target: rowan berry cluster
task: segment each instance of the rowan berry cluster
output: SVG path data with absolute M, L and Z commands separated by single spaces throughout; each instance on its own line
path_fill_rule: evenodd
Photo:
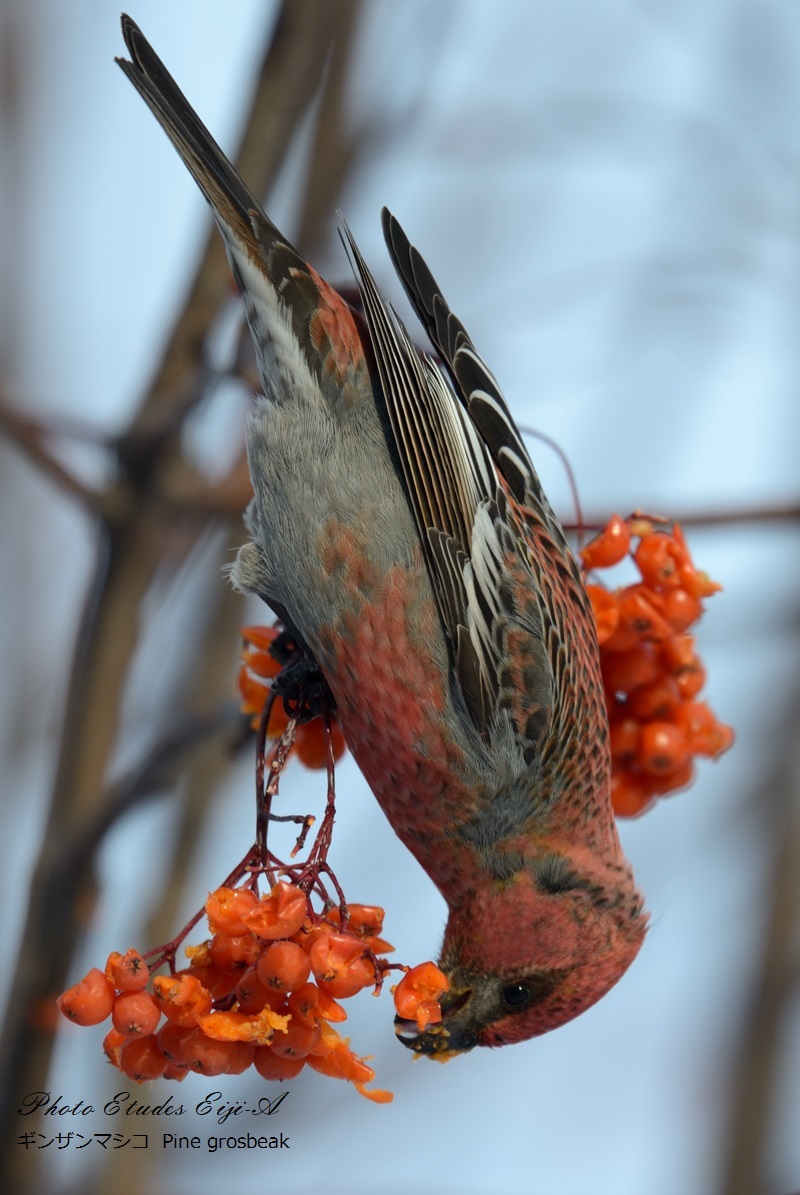
M 634 816 L 648 807 L 657 797 L 686 787 L 693 781 L 695 756 L 717 757 L 731 746 L 734 736 L 731 728 L 719 722 L 707 704 L 697 699 L 706 679 L 706 671 L 695 649 L 695 638 L 690 632 L 704 612 L 703 601 L 722 588 L 694 566 L 680 525 L 635 515 L 625 520 L 614 514 L 604 530 L 579 552 L 584 572 L 592 575 L 631 557 L 641 580 L 613 591 L 596 581 L 587 585 L 596 624 L 609 720 L 612 764 L 612 803 L 617 816 Z
M 60 1011 L 78 1025 L 95 1025 L 111 1017 L 112 1026 L 103 1043 L 108 1060 L 131 1079 L 140 1082 L 161 1077 L 182 1081 L 190 1070 L 204 1075 L 239 1074 L 252 1065 L 265 1080 L 294 1079 L 306 1065 L 330 1077 L 349 1080 L 361 1094 L 378 1103 L 391 1101 L 391 1093 L 366 1088 L 375 1073 L 333 1026 L 348 1017 L 339 1001 L 369 987 L 379 991 L 388 963 L 380 957 L 393 949 L 381 936 L 384 912 L 376 906 L 349 904 L 344 915 L 338 906 L 316 916 L 305 893 L 295 885 L 281 880 L 260 898 L 252 886 L 222 887 L 209 895 L 205 908 L 211 937 L 199 946 L 187 948 L 189 966 L 166 975 L 153 975 L 146 959 L 135 950 L 110 954 L 104 973 L 96 968 L 58 999 Z M 156 966 L 168 960 L 162 951 Z
M 350 1081 L 363 1096 L 380 1104 L 391 1101 L 391 1093 L 367 1088 L 375 1073 L 333 1026 L 348 1017 L 339 1001 L 371 986 L 377 995 L 389 969 L 408 972 L 394 990 L 397 1014 L 423 1028 L 442 1019 L 438 998 L 447 988 L 447 978 L 430 962 L 410 970 L 381 957 L 394 949 L 381 936 L 384 912 L 380 907 L 347 903 L 327 860 L 334 815 L 334 762 L 345 748 L 327 690 L 284 630 L 255 627 L 243 631 L 246 643 L 239 681 L 245 712 L 256 715 L 258 738 L 256 762 L 257 814 L 255 844 L 223 885 L 210 894 L 204 907 L 172 942 L 143 956 L 135 950 L 110 955 L 104 972 L 96 967 L 58 999 L 59 1010 L 77 1025 L 96 1025 L 110 1017 L 113 1024 L 103 1043 L 109 1061 L 135 1082 L 162 1077 L 181 1081 L 190 1070 L 209 1076 L 241 1073 L 252 1065 L 265 1080 L 292 1080 L 306 1066 L 331 1077 Z M 306 860 L 294 862 L 315 820 L 312 816 L 277 816 L 270 811 L 282 771 L 293 749 L 308 768 L 328 767 L 328 805 Z M 267 846 L 268 825 L 274 820 L 299 823 L 300 832 L 289 862 L 282 862 Z M 187 946 L 188 966 L 178 970 L 174 963 L 179 948 L 205 913 L 211 937 L 198 946 Z M 266 877 L 270 891 L 259 894 L 260 878 Z M 154 974 L 167 963 L 169 974 Z M 266 751 L 267 739 L 278 740 Z

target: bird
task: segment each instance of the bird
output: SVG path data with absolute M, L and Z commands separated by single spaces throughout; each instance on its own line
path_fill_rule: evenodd
M 517 1043 L 559 1027 L 606 995 L 631 964 L 644 941 L 648 915 L 619 841 L 611 806 L 609 733 L 595 627 L 581 572 L 497 382 L 396 217 L 384 208 L 381 225 L 392 264 L 434 351 L 422 353 L 378 288 L 347 224 L 341 234 L 359 285 L 363 313 L 348 304 L 280 233 L 201 121 L 134 21 L 123 14 L 122 31 L 130 58 L 116 60 L 163 128 L 212 209 L 244 306 L 263 388 L 246 427 L 247 454 L 254 495 L 245 518 L 249 536 L 231 570 L 238 589 L 263 598 L 324 675 L 348 746 L 396 834 L 437 886 L 449 909 L 438 963 L 450 985 L 441 1000 L 442 1021 L 422 1029 L 398 1017 L 395 1033 L 412 1051 L 442 1060 L 473 1049 Z

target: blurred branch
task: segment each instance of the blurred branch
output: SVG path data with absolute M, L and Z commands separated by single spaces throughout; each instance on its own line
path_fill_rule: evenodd
M 133 495 L 125 496 L 119 487 L 105 491 L 97 491 L 86 486 L 58 461 L 47 448 L 47 441 L 55 437 L 80 439 L 111 450 L 114 442 L 100 437 L 91 429 L 62 424 L 56 420 L 43 421 L 23 414 L 10 403 L 0 389 L 0 432 L 19 448 L 44 475 L 87 506 L 89 510 L 112 522 L 119 517 Z M 251 495 L 246 459 L 243 453 L 224 479 L 210 483 L 181 458 L 174 463 L 153 500 L 162 502 L 165 514 L 228 518 L 237 516 L 247 503 Z M 800 523 L 800 505 L 790 504 L 783 506 L 755 506 L 732 509 L 671 514 L 669 518 L 685 527 L 705 527 L 736 528 L 745 523 Z M 338 166 L 330 175 L 319 169 L 315 158 L 309 179 L 310 196 L 303 218 L 303 243 L 315 241 L 324 222 L 323 214 L 329 212 L 331 195 L 336 194 L 345 175 Z M 331 143 L 337 144 L 342 158 L 352 163 L 356 155 L 356 147 L 350 142 L 346 150 L 325 105 L 323 122 L 329 137 L 317 139 L 321 160 L 327 161 Z M 586 532 L 601 531 L 609 516 L 593 513 L 584 518 L 580 528 Z M 331 75 L 334 109 L 340 116 L 341 80 L 339 73 Z M 241 381 L 251 381 L 242 373 L 230 373 Z M 564 522 L 567 530 L 577 530 L 576 525 Z M 354 8 L 353 0 L 347 0 L 348 9 Z M 337 57 L 344 58 L 344 49 Z
M 51 432 L 42 421 L 22 414 L 11 405 L 0 390 L 0 431 L 47 477 L 94 512 L 99 511 L 102 495 L 83 484 L 52 455 L 47 445 Z
M 284 0 L 256 84 L 250 111 L 234 164 L 256 196 L 264 196 L 274 181 L 294 133 L 319 88 L 328 55 L 338 29 L 343 0 L 321 5 L 315 0 Z M 146 396 L 129 432 L 120 440 L 121 455 L 138 454 L 154 439 L 168 433 L 180 422 L 197 397 L 195 374 L 202 357 L 204 339 L 229 291 L 230 272 L 221 239 L 212 224 L 183 310 L 170 336 Z
M 357 134 L 347 127 L 343 119 L 344 98 L 347 82 L 351 74 L 350 68 L 354 37 L 361 8 L 361 0 L 340 0 L 339 9 L 338 33 L 333 47 L 322 96 L 305 190 L 305 199 L 299 227 L 298 240 L 303 252 L 312 258 L 319 242 L 321 231 L 329 224 L 331 213 L 338 204 L 331 199 L 340 195 L 344 182 L 352 173 L 359 154 L 359 139 Z
M 673 511 L 669 512 L 670 521 L 678 522 L 684 527 L 737 527 L 744 523 L 787 523 L 800 522 L 800 505 L 790 504 L 786 506 L 757 506 L 717 511 L 677 513 Z M 588 531 L 600 531 L 606 526 L 610 511 L 604 515 L 592 514 L 585 516 L 581 529 Z M 564 524 L 570 530 L 574 529 Z M 650 511 L 654 514 L 660 512 Z
M 7 1136 L 0 1164 L 0 1187 L 17 1193 L 42 1189 L 33 1160 L 15 1148 L 16 1107 L 21 1092 L 45 1089 L 53 1038 L 49 1031 L 29 1024 L 30 1011 L 64 988 L 70 961 L 83 929 L 85 909 L 90 905 L 95 885 L 91 867 L 83 864 L 65 874 L 61 852 L 75 825 L 99 825 L 98 802 L 117 743 L 121 700 L 138 642 L 145 598 L 174 541 L 174 521 L 164 517 L 163 494 L 181 457 L 180 434 L 184 418 L 203 393 L 208 377 L 203 351 L 207 336 L 229 296 L 229 270 L 215 232 L 208 240 L 185 303 L 176 320 L 151 383 L 129 428 L 116 442 L 118 477 L 131 493 L 131 502 L 110 525 L 100 526 L 95 571 L 90 583 L 77 638 L 67 693 L 58 764 L 46 832 L 33 879 L 0 1054 L 0 1117 Z M 317 0 L 284 0 L 259 76 L 236 164 L 256 192 L 263 195 L 275 177 L 301 118 L 317 93 L 337 24 L 340 3 L 320 5 Z M 50 476 L 58 476 L 60 468 L 33 437 L 27 449 Z M 197 695 L 190 690 L 176 696 L 176 708 L 191 708 Z M 199 539 L 206 524 L 199 519 L 194 538 Z
M 772 882 L 763 934 L 763 949 L 732 1075 L 720 1195 L 761 1195 L 775 1189 L 770 1164 L 770 1133 L 774 1126 L 782 1064 L 787 1053 L 791 1011 L 796 1001 L 800 984 L 800 764 L 796 743 L 796 730 L 800 716 L 800 699 L 796 699 L 776 741 L 785 746 L 778 766 L 756 795 L 758 823 L 768 828 L 772 847 L 772 862 L 766 871 Z
M 191 755 L 200 743 L 206 747 L 209 742 L 221 737 L 223 741 L 217 748 L 217 754 L 226 758 L 230 747 L 242 736 L 242 728 L 248 724 L 236 705 L 228 703 L 209 716 L 191 715 L 176 723 L 140 763 L 107 790 L 95 804 L 88 823 L 77 827 L 62 846 L 61 867 L 66 877 L 90 865 L 94 854 L 106 834 L 121 817 L 129 812 L 139 803 L 175 786 L 182 772 L 191 766 Z

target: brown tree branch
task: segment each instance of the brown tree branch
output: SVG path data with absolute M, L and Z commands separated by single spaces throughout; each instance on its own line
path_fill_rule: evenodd
M 53 456 L 47 445 L 50 435 L 49 428 L 41 421 L 24 415 L 9 404 L 4 395 L 0 394 L 0 432 L 25 455 L 41 473 L 83 504 L 93 513 L 97 513 L 101 505 L 102 495 L 83 484 Z
M 33 878 L 26 920 L 0 1051 L 0 1115 L 6 1136 L 0 1164 L 0 1187 L 16 1193 L 42 1189 L 32 1159 L 15 1148 L 16 1107 L 22 1091 L 44 1089 L 52 1046 L 52 1033 L 29 1023 L 29 1013 L 65 985 L 70 959 L 82 932 L 82 915 L 92 898 L 94 882 L 89 866 L 64 876 L 59 851 L 71 826 L 90 823 L 117 741 L 121 698 L 138 640 L 144 600 L 171 544 L 172 529 L 165 520 L 159 495 L 175 461 L 180 459 L 179 434 L 183 418 L 201 394 L 205 375 L 203 348 L 208 332 L 228 298 L 228 268 L 216 239 L 208 241 L 185 304 L 170 335 L 153 380 L 128 431 L 117 440 L 118 473 L 135 497 L 128 511 L 99 535 L 97 564 L 89 588 L 77 640 L 67 694 L 59 760 L 46 833 Z M 267 54 L 263 62 L 237 164 L 256 192 L 264 193 L 277 172 L 300 119 L 316 93 L 336 24 L 338 3 L 321 5 L 315 0 L 285 0 Z
M 668 512 L 668 518 L 684 527 L 699 527 L 736 528 L 746 523 L 782 523 L 789 524 L 800 521 L 800 505 L 790 503 L 784 506 L 761 506 L 743 507 L 725 510 L 692 512 L 681 513 L 673 511 Z M 611 510 L 603 515 L 593 513 L 584 516 L 583 529 L 590 532 L 599 531 L 606 526 Z
M 755 1195 L 772 1190 L 775 1177 L 770 1168 L 770 1135 L 774 1125 L 781 1068 L 791 1032 L 790 1014 L 796 1003 L 800 978 L 800 757 L 796 748 L 796 730 L 800 713 L 800 699 L 795 700 L 777 741 L 786 745 L 774 773 L 766 778 L 763 789 L 756 794 L 758 823 L 769 830 L 773 858 L 767 872 L 770 882 L 761 954 L 733 1069 L 719 1195 Z

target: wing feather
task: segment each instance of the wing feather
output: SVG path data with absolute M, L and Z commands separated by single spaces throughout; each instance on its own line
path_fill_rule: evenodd
M 499 453 L 507 452 L 509 477 L 502 477 L 508 488 L 519 453 L 526 453 L 515 429 L 504 422 L 505 405 L 490 374 L 481 365 L 464 330 L 445 305 L 421 256 L 409 248 L 407 259 L 421 293 L 416 307 L 431 335 L 445 343 L 452 361 L 465 353 L 463 375 L 479 378 L 486 392 L 486 429 L 475 417 L 461 386 L 458 369 L 449 369 L 452 386 L 434 361 L 419 354 L 395 313 L 383 300 L 350 232 L 345 228 L 346 243 L 353 261 L 385 401 L 409 499 L 417 524 L 442 624 L 450 645 L 454 676 L 464 704 L 477 730 L 490 741 L 504 710 L 516 713 L 504 661 L 508 628 L 522 625 L 508 574 L 526 575 L 526 550 L 512 530 L 512 520 L 500 476 Z M 537 618 L 528 618 L 529 653 L 538 670 L 537 699 L 551 687 L 550 666 Z M 534 724 L 538 740 L 547 732 L 546 707 L 544 717 L 514 719 L 525 758 L 530 758 L 532 744 L 525 739 Z

